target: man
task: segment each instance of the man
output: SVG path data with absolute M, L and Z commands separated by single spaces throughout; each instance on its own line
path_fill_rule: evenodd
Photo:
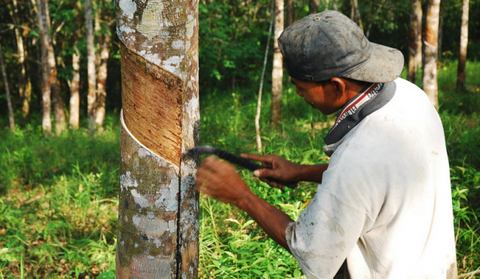
M 325 138 L 325 152 L 331 157 L 329 164 L 309 166 L 295 164 L 275 155 L 243 155 L 248 159 L 260 161 L 271 168 L 254 172 L 260 179 L 273 178 L 285 181 L 311 181 L 320 183 L 317 193 L 295 223 L 284 213 L 253 194 L 230 165 L 212 157 L 207 158 L 197 174 L 197 188 L 200 192 L 236 206 L 245 211 L 277 242 L 294 255 L 306 275 L 310 278 L 457 278 L 449 169 L 443 129 L 439 116 L 424 92 L 414 85 L 398 77 L 403 67 L 403 56 L 398 50 L 368 42 L 358 26 L 345 16 L 335 11 L 327 11 L 301 19 L 289 26 L 278 39 L 287 70 L 299 96 L 324 115 L 340 111 L 338 119 Z

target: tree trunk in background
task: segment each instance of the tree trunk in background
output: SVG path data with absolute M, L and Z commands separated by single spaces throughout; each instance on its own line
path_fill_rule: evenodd
M 3 57 L 3 53 L 1 45 L 0 46 L 0 65 L 6 93 L 7 105 L 8 109 L 9 121 L 10 129 L 15 132 L 15 125 L 13 109 L 9 87 L 9 85 L 7 77 L 6 70 Z
M 49 77 L 50 81 L 49 82 L 51 86 L 52 100 L 54 112 L 55 126 L 55 131 L 57 135 L 59 135 L 66 130 L 67 126 L 65 110 L 64 102 L 61 96 L 60 91 L 60 85 L 57 78 L 57 73 L 56 58 L 54 54 L 54 50 L 51 41 L 49 41 L 49 51 L 48 56 L 49 70 Z M 47 20 L 49 21 L 48 11 L 47 9 Z
M 117 34 L 120 40 L 122 71 L 122 103 L 121 156 L 119 206 L 119 228 L 116 261 L 117 278 L 196 278 L 198 270 L 198 213 L 198 194 L 194 188 L 197 160 L 182 157 L 182 153 L 198 144 L 199 122 L 198 67 L 198 2 L 187 0 L 163 1 L 149 1 L 137 6 L 138 1 L 126 0 L 116 0 Z
M 428 0 L 427 5 L 427 10 L 425 26 L 424 53 L 423 78 L 423 89 L 427 94 L 434 106 L 438 109 L 438 95 L 437 72 L 437 56 L 438 36 L 439 18 L 440 0 Z
M 286 26 L 288 26 L 292 24 L 295 20 L 294 2 L 294 0 L 287 0 L 287 4 L 286 11 L 287 19 Z
M 80 57 L 78 49 L 75 47 L 74 53 L 72 55 L 72 65 L 73 71 L 72 76 L 72 80 L 68 82 L 70 89 L 70 112 L 69 125 L 71 129 L 76 130 L 79 128 L 80 114 L 80 94 L 79 90 L 80 80 Z
M 284 7 L 283 0 L 275 0 L 275 21 L 274 34 L 273 57 L 272 84 L 272 103 L 271 120 L 274 125 L 278 124 L 281 120 L 281 107 L 282 91 L 283 69 L 283 59 L 278 43 L 278 39 L 284 29 Z
M 351 19 L 358 24 L 359 28 L 360 27 L 363 31 L 364 29 L 361 17 L 358 6 L 358 0 L 350 0 L 351 6 Z
M 333 10 L 338 10 L 338 5 L 337 0 L 333 0 Z
M 417 70 L 421 67 L 422 47 L 422 34 L 421 30 L 422 26 L 422 8 L 420 0 L 410 0 L 411 8 L 409 30 L 409 51 L 408 68 L 407 79 L 414 83 L 416 79 Z
M 257 110 L 255 118 L 255 127 L 256 133 L 257 151 L 261 154 L 263 149 L 262 145 L 261 136 L 260 122 L 261 112 L 262 101 L 263 89 L 263 85 L 266 67 L 267 65 L 268 55 L 269 51 L 271 34 L 272 34 L 273 24 L 275 17 L 274 11 L 275 7 L 275 3 L 272 1 L 271 17 L 269 26 L 269 30 L 267 40 L 262 70 L 261 74 L 260 83 L 257 101 Z
M 102 38 L 99 44 L 99 64 L 98 69 L 97 92 L 96 98 L 95 119 L 96 127 L 100 128 L 103 126 L 106 113 L 106 103 L 107 93 L 106 89 L 107 75 L 107 62 L 109 58 L 110 46 L 110 36 L 106 34 L 102 34 Z
M 13 10 L 11 11 L 11 15 L 15 26 L 14 27 L 17 49 L 18 54 L 18 58 L 19 80 L 18 78 L 19 94 L 21 99 L 22 107 L 22 114 L 24 118 L 28 117 L 30 110 L 31 90 L 31 84 L 30 80 L 26 74 L 26 70 L 25 51 L 24 42 L 20 26 L 18 7 L 18 4 L 16 0 L 13 0 Z
M 314 14 L 318 13 L 319 3 L 320 5 L 320 0 L 309 0 L 309 14 Z
M 85 8 L 85 23 L 86 29 L 87 51 L 87 69 L 88 83 L 87 106 L 87 111 L 89 126 L 89 131 L 92 136 L 96 128 L 95 123 L 95 116 L 96 94 L 96 81 L 95 60 L 94 37 L 92 17 L 92 9 L 90 0 L 84 0 Z
M 47 0 L 39 0 L 37 1 L 39 28 L 40 34 L 41 56 L 41 62 L 42 74 L 41 81 L 42 103 L 43 112 L 42 115 L 42 129 L 45 134 L 51 134 L 52 130 L 51 119 L 51 89 L 49 75 L 50 70 L 48 61 L 49 55 L 49 42 L 50 40 L 48 32 L 47 9 Z
M 51 97 L 53 105 L 54 112 L 55 126 L 55 131 L 58 136 L 66 129 L 66 117 L 63 98 L 61 97 L 60 90 L 60 85 L 57 78 L 57 65 L 51 36 L 48 36 L 48 67 L 49 83 L 51 90 Z M 50 18 L 48 6 L 48 2 L 45 7 L 46 30 L 50 30 Z
M 443 20 L 445 9 L 445 3 L 444 1 L 440 1 L 439 19 L 439 23 L 437 39 L 437 60 L 440 61 L 442 57 L 442 51 L 443 31 Z
M 96 13 L 96 24 L 95 24 L 98 36 L 98 45 L 97 56 L 96 60 L 98 64 L 97 76 L 96 95 L 95 118 L 95 124 L 98 129 L 102 129 L 106 113 L 106 101 L 107 93 L 106 89 L 107 73 L 107 63 L 109 58 L 110 46 L 110 34 L 105 30 L 101 30 L 100 21 L 100 16 L 102 13 L 99 3 Z
M 462 5 L 461 31 L 460 40 L 459 58 L 458 62 L 457 77 L 456 90 L 460 92 L 461 91 L 466 91 L 466 68 L 467 52 L 468 40 L 469 6 L 469 0 L 463 0 Z

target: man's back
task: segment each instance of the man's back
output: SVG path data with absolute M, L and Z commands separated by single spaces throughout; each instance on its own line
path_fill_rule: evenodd
M 343 138 L 331 158 L 330 164 L 316 195 L 297 223 L 287 228 L 287 240 L 292 251 L 308 275 L 319 278 L 332 278 L 346 257 L 350 278 L 455 278 L 456 268 L 448 159 L 446 153 L 443 129 L 437 113 L 423 92 L 413 84 L 397 78 L 395 95 L 385 106 L 369 115 Z

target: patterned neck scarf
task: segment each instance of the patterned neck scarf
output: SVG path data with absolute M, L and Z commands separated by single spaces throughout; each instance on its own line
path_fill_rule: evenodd
M 394 95 L 396 86 L 394 82 L 390 82 L 388 83 L 374 83 L 367 86 L 358 94 L 345 105 L 338 117 L 335 124 L 324 138 L 325 143 L 328 145 L 333 144 L 339 141 L 351 130 L 370 114 L 379 109 L 389 102 Z

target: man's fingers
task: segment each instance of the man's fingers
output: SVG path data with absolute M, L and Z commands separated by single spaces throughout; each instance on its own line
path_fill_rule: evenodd
M 260 178 L 264 178 L 269 177 L 271 176 L 273 171 L 272 169 L 265 168 L 263 169 L 259 169 L 254 171 L 254 175 Z

